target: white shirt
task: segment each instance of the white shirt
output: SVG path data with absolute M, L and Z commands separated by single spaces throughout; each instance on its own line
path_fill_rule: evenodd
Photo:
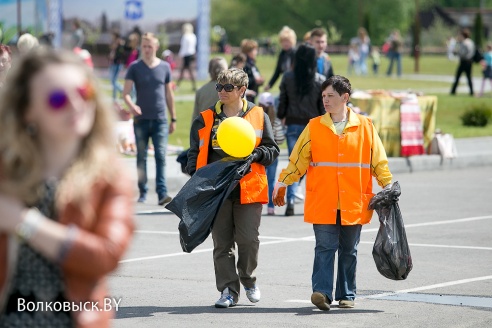
M 182 57 L 193 55 L 196 53 L 196 48 L 197 40 L 196 35 L 192 33 L 187 33 L 189 34 L 184 34 L 181 39 L 180 49 L 179 52 L 179 56 Z

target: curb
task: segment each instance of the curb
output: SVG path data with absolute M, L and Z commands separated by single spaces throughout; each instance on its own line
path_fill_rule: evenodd
M 492 137 L 481 137 L 477 138 L 455 139 L 458 152 L 458 157 L 451 159 L 444 158 L 439 155 L 425 155 L 411 156 L 407 158 L 399 157 L 392 157 L 388 158 L 388 163 L 390 171 L 394 174 L 444 170 L 461 169 L 484 166 L 492 166 Z M 168 155 L 166 158 L 166 182 L 168 191 L 171 195 L 175 195 L 189 179 L 189 176 L 181 172 L 181 166 L 176 160 L 177 155 Z M 155 162 L 153 156 L 148 156 L 147 169 L 149 193 L 155 193 Z M 128 157 L 123 159 L 133 179 L 137 181 L 136 160 L 134 157 Z M 277 173 L 282 169 L 287 166 L 288 160 L 287 149 L 282 149 L 279 158 Z
M 412 156 L 408 158 L 403 158 L 401 157 L 388 159 L 390 171 L 393 173 L 409 173 L 425 171 L 429 171 L 453 169 L 460 169 L 472 167 L 487 166 L 492 166 L 492 151 L 478 154 L 469 154 L 461 155 L 455 158 L 449 159 L 442 158 L 440 155 L 426 155 Z

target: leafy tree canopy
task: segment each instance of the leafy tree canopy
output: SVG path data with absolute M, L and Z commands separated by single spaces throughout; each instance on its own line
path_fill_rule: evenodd
M 304 34 L 315 27 L 334 28 L 336 32 L 340 36 L 338 44 L 348 44 L 351 38 L 356 36 L 357 30 L 361 25 L 369 28 L 369 35 L 373 43 L 382 44 L 393 29 L 399 29 L 404 36 L 410 30 L 415 14 L 415 7 L 417 0 L 353 0 L 347 1 L 329 0 L 212 0 L 212 26 L 218 25 L 226 30 L 229 42 L 233 45 L 238 45 L 243 38 L 260 38 L 276 35 L 285 24 L 295 30 L 298 40 L 302 40 Z M 418 0 L 419 10 L 438 5 L 445 7 L 473 7 L 478 8 L 483 1 L 485 8 L 492 8 L 492 0 L 474 0 L 465 1 L 459 0 Z

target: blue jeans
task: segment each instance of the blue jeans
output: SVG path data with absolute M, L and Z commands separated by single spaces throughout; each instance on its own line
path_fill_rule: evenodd
M 337 212 L 337 222 L 335 225 L 321 224 L 314 224 L 313 227 L 315 235 L 316 244 L 315 249 L 315 256 L 312 277 L 312 286 L 313 292 L 322 292 L 330 301 L 333 301 L 333 296 L 334 266 L 335 254 L 338 250 L 338 269 L 336 285 L 335 300 L 354 300 L 356 295 L 356 275 L 357 253 L 357 247 L 360 240 L 361 225 L 341 226 L 340 211 Z
M 392 72 L 393 64 L 394 61 L 396 61 L 397 69 L 397 75 L 400 76 L 401 76 L 401 54 L 398 52 L 390 52 L 389 51 L 388 56 L 390 60 L 390 63 L 387 71 L 387 75 L 390 76 Z
M 122 64 L 112 64 L 109 68 L 109 75 L 110 79 L 113 89 L 112 94 L 113 100 L 116 100 L 117 96 L 117 92 L 122 93 L 123 89 L 123 87 L 118 83 L 118 79 L 119 73 L 121 70 L 123 66 Z
M 362 52 L 360 53 L 359 64 L 359 69 L 361 74 L 363 75 L 367 75 L 368 72 L 366 60 L 367 60 L 368 54 L 367 52 Z
M 146 195 L 148 190 L 147 183 L 147 155 L 149 138 L 151 138 L 154 146 L 156 166 L 156 191 L 159 197 L 167 194 L 167 190 L 165 178 L 165 167 L 168 132 L 167 119 L 142 119 L 134 118 L 134 126 L 135 138 L 137 149 L 137 160 L 138 182 L 138 187 L 141 195 Z
M 268 189 L 269 197 L 268 208 L 274 208 L 274 206 L 272 196 L 275 184 L 276 172 L 278 164 L 278 157 L 277 157 L 274 162 L 270 165 L 266 167 L 266 172 L 268 183 Z
M 295 145 L 298 139 L 305 127 L 305 125 L 300 125 L 292 124 L 287 126 L 286 138 L 288 149 L 289 156 L 290 156 Z M 297 181 L 291 185 L 287 187 L 287 203 L 294 203 L 295 197 L 299 183 Z

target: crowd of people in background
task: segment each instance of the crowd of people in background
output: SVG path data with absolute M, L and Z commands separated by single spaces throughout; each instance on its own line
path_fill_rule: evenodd
M 215 277 L 220 297 L 214 306 L 222 308 L 234 306 L 238 301 L 242 283 L 249 301 L 257 303 L 261 296 L 254 272 L 258 263 L 259 229 L 263 204 L 267 204 L 267 215 L 276 215 L 274 206 L 287 204 L 284 216 L 293 216 L 295 199 L 305 200 L 297 188 L 305 172 L 324 185 L 322 198 L 334 210 L 322 217 L 317 214 L 325 204 L 306 198 L 310 205 L 305 220 L 313 224 L 316 241 L 312 303 L 322 310 L 328 310 L 332 301 L 334 252 L 341 244 L 345 252 L 339 252 L 339 277 L 345 285 L 336 287 L 335 297 L 341 307 L 354 307 L 356 250 L 362 224 L 368 223 L 372 214 L 365 209 L 352 210 L 349 204 L 361 194 L 353 192 L 345 203 L 332 196 L 344 193 L 328 183 L 337 176 L 329 167 L 333 156 L 341 156 L 322 147 L 325 142 L 335 145 L 349 127 L 360 127 L 343 146 L 347 151 L 346 163 L 366 163 L 353 171 L 366 179 L 358 186 L 372 194 L 372 176 L 377 176 L 379 185 L 384 188 L 390 186 L 392 178 L 382 144 L 370 119 L 361 116 L 347 105 L 352 89 L 350 80 L 335 73 L 343 69 L 334 65 L 330 56 L 326 29 L 315 28 L 304 34 L 300 44 L 295 30 L 285 25 L 278 34 L 280 49 L 273 74 L 267 81 L 257 65 L 260 44 L 254 39 L 244 39 L 229 63 L 223 56 L 210 59 L 208 70 L 210 80 L 197 90 L 195 71 L 197 40 L 191 23 L 183 24 L 179 53 L 166 49 L 161 53 L 159 39 L 153 34 L 135 30 L 124 36 L 114 30 L 109 46 L 108 75 L 112 90 L 110 102 L 106 101 L 96 82 L 91 54 L 84 48 L 85 37 L 81 22 L 74 20 L 69 51 L 61 52 L 40 45 L 48 42 L 25 32 L 17 39 L 15 55 L 9 46 L 0 44 L 0 88 L 3 98 L 0 104 L 0 130 L 7 136 L 0 143 L 3 155 L 9 147 L 9 156 L 1 157 L 0 208 L 7 218 L 0 225 L 0 258 L 5 259 L 8 250 L 7 234 L 18 233 L 23 244 L 16 251 L 19 258 L 8 265 L 16 265 L 17 275 L 9 282 L 13 287 L 0 303 L 7 316 L 0 320 L 18 320 L 14 306 L 20 298 L 40 299 L 34 287 L 19 277 L 43 278 L 41 272 L 48 272 L 54 278 L 41 288 L 56 290 L 49 300 L 74 301 L 106 297 L 105 276 L 114 269 L 129 243 L 134 228 L 131 216 L 134 200 L 133 190 L 118 164 L 107 166 L 108 162 L 115 163 L 115 138 L 120 152 L 136 155 L 138 203 L 148 202 L 147 159 L 149 147 L 153 147 L 155 161 L 157 205 L 165 205 L 172 200 L 166 184 L 166 153 L 169 135 L 178 128 L 174 92 L 186 77 L 190 80 L 195 97 L 190 134 L 190 145 L 183 170 L 190 175 L 209 163 L 228 157 L 217 142 L 217 127 L 227 117 L 241 117 L 253 124 L 256 134 L 256 148 L 248 159 L 251 163 L 251 184 L 239 184 L 221 206 L 213 229 Z M 379 75 L 383 55 L 389 60 L 385 76 L 402 76 L 402 55 L 405 43 L 398 29 L 393 30 L 382 46 L 373 44 L 367 30 L 361 26 L 347 48 L 347 75 Z M 466 73 L 470 95 L 475 95 L 472 80 L 472 64 L 479 61 L 483 67 L 483 79 L 478 97 L 483 96 L 487 80 L 492 85 L 492 44 L 481 55 L 466 29 L 462 29 L 457 37 L 448 39 L 447 57 L 459 61 L 450 94 L 455 95 L 461 74 Z M 89 319 L 105 324 L 110 317 L 84 318 L 85 312 L 75 314 L 59 312 L 49 319 L 56 323 L 72 324 Z M 279 145 L 286 140 L 290 161 L 276 183 Z M 129 124 L 132 129 L 113 133 L 115 115 Z M 30 263 L 19 260 L 22 255 L 33 256 L 37 273 L 29 269 Z M 240 253 L 237 268 L 230 253 L 236 241 Z M 70 279 L 87 286 L 84 292 L 65 293 L 76 290 Z M 100 265 L 92 272 L 82 265 L 87 260 Z M 16 59 L 19 63 L 8 80 L 9 70 Z M 173 83 L 173 70 L 179 67 L 179 78 Z M 76 178 L 85 182 L 75 188 L 73 184 Z M 278 81 L 279 94 L 271 92 Z M 88 197 L 94 190 L 100 198 Z M 346 207 L 353 212 L 348 217 L 344 212 Z M 346 237 L 326 237 L 340 233 Z M 73 112 L 78 112 L 75 119 L 68 116 Z M 71 191 L 61 195 L 57 190 Z M 324 165 L 311 165 L 316 160 Z M 124 86 L 119 83 L 124 74 Z

